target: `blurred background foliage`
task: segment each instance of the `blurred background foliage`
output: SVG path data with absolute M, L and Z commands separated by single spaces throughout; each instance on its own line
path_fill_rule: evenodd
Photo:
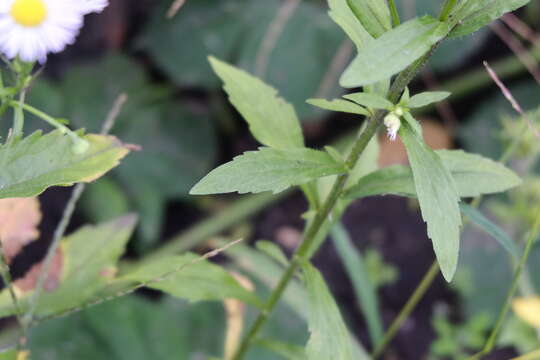
M 160 245 L 160 240 L 183 231 L 196 221 L 219 210 L 235 197 L 201 198 L 187 196 L 190 187 L 217 164 L 255 146 L 238 114 L 229 105 L 207 61 L 208 54 L 238 65 L 276 87 L 285 99 L 293 103 L 303 122 L 309 145 L 318 146 L 355 130 L 351 115 L 330 114 L 304 103 L 310 97 L 334 98 L 341 93 L 337 79 L 354 54 L 354 47 L 327 15 L 325 0 L 188 0 L 173 19 L 165 18 L 170 0 L 138 1 L 114 0 L 104 15 L 90 17 L 79 42 L 63 54 L 53 56 L 29 95 L 29 102 L 51 114 L 69 119 L 73 126 L 97 132 L 115 98 L 124 91 L 130 97 L 112 132 L 126 142 L 141 145 L 142 151 L 132 154 L 111 174 L 89 186 L 79 206 L 79 221 L 100 222 L 130 211 L 140 213 L 140 225 L 129 250 L 140 257 Z M 190 305 L 164 296 L 157 302 L 144 297 L 128 297 L 64 318 L 45 323 L 35 333 L 31 346 L 40 359 L 195 359 L 221 355 L 225 317 L 223 306 L 213 303 Z M 413 85 L 413 90 L 451 85 L 455 91 L 450 109 L 430 113 L 452 144 L 497 160 L 510 135 L 520 131 L 514 111 L 485 75 L 475 81 L 468 71 L 480 70 L 481 60 L 513 62 L 506 79 L 513 93 L 538 125 L 540 121 L 540 89 L 512 54 L 488 28 L 468 37 L 447 42 L 439 48 L 421 77 Z M 468 228 L 462 237 L 462 251 L 457 278 L 449 293 L 440 281 L 426 301 L 443 305 L 420 310 L 427 314 L 415 317 L 419 321 L 427 319 L 426 333 L 415 351 L 398 339 L 398 358 L 416 359 L 428 353 L 434 358 L 460 359 L 464 351 L 480 347 L 506 294 L 512 271 L 507 255 L 491 238 L 477 230 Z M 533 176 L 540 148 L 531 137 L 510 164 L 527 178 L 526 185 L 504 196 L 489 198 L 482 209 L 494 221 L 502 225 L 512 238 L 521 240 L 530 226 L 531 208 L 540 204 L 540 179 Z M 386 264 L 400 255 L 398 246 L 386 248 L 352 236 L 357 247 L 369 250 L 366 261 L 371 274 L 386 274 L 380 281 L 384 323 L 390 322 L 424 271 L 422 262 L 412 276 L 402 264 Z M 264 335 L 303 344 L 306 332 L 304 321 L 291 303 L 281 306 Z M 335 268 L 334 251 L 319 261 L 331 281 L 340 281 L 345 284 L 331 284 L 361 340 L 366 340 L 366 330 L 360 330 L 350 284 Z M 254 237 L 271 236 L 276 225 L 298 226 L 300 220 L 290 220 L 305 207 L 293 195 L 293 201 L 262 217 L 246 232 Z M 508 320 L 500 344 L 519 351 L 529 351 L 540 346 L 533 329 L 513 315 Z M 442 1 L 424 0 L 397 0 L 403 18 L 436 13 Z M 540 247 L 537 242 L 531 257 L 529 276 L 540 291 Z M 538 0 L 518 14 L 534 28 L 540 27 Z M 252 359 L 276 359 L 269 351 L 259 348 L 250 353 Z M 27 133 L 42 125 L 37 120 L 28 123 Z M 384 206 L 405 208 L 416 214 L 414 207 L 391 204 Z M 405 228 L 404 221 L 394 223 L 398 232 Z M 403 280 L 408 286 L 393 285 Z M 264 282 L 262 274 L 254 280 Z

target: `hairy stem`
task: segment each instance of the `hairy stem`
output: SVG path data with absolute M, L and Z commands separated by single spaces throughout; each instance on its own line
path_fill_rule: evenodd
M 277 286 L 272 292 L 265 306 L 246 335 L 233 359 L 238 360 L 242 359 L 253 342 L 256 338 L 258 333 L 282 295 L 287 286 L 302 262 L 309 260 L 312 253 L 316 238 L 319 231 L 334 208 L 342 193 L 349 178 L 349 174 L 344 174 L 339 176 L 336 180 L 329 195 L 305 230 L 302 242 L 297 249 L 288 267 L 282 276 Z M 355 166 L 360 156 L 381 125 L 387 111 L 377 111 L 368 121 L 367 125 L 364 130 L 360 133 L 351 150 L 345 162 L 346 166 L 351 169 Z M 390 89 L 387 97 L 391 102 L 396 103 L 399 99 L 404 89 L 412 80 L 430 56 L 430 52 L 416 61 L 397 76 Z

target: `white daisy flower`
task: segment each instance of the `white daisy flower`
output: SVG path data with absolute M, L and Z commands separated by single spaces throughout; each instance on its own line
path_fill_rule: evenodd
M 11 59 L 17 57 L 26 62 L 45 62 L 48 53 L 55 53 L 63 51 L 66 46 L 74 42 L 83 24 L 84 16 L 90 13 L 102 11 L 108 4 L 108 0 L 0 0 L 0 51 Z

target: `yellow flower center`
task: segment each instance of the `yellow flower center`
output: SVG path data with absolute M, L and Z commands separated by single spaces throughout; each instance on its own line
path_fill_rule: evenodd
M 38 26 L 43 23 L 47 16 L 47 9 L 44 0 L 15 0 L 11 8 L 10 13 L 13 19 L 19 24 L 26 27 L 34 27 Z

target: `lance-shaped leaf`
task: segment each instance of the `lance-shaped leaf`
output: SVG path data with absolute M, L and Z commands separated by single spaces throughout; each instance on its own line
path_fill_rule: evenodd
M 141 266 L 134 271 L 127 274 L 118 280 L 141 283 L 149 282 L 148 287 L 163 291 L 173 296 L 195 302 L 205 300 L 221 300 L 229 298 L 234 298 L 255 306 L 262 307 L 262 301 L 254 294 L 245 289 L 227 272 L 221 267 L 205 260 L 194 254 L 189 253 L 179 256 L 170 256 L 150 262 Z M 151 281 L 156 279 L 160 281 Z
M 325 360 L 329 359 L 342 360 L 352 360 L 353 358 L 350 339 L 347 328 L 343 320 L 338 307 L 335 302 L 322 276 L 317 269 L 307 262 L 303 266 L 303 271 L 308 294 L 309 306 L 309 316 L 308 320 L 309 330 L 311 335 L 306 346 L 306 354 L 308 359 L 313 360 Z
M 431 47 L 444 37 L 449 32 L 448 25 L 428 16 L 411 20 L 387 32 L 380 37 L 365 46 L 344 72 L 340 80 L 340 85 L 346 88 L 352 88 L 372 84 L 389 78 L 404 69 L 429 51 Z
M 386 1 L 376 0 L 346 0 L 349 6 L 362 25 L 373 37 L 377 38 L 392 28 L 390 12 Z
M 494 21 L 506 13 L 513 11 L 527 4 L 531 0 L 469 0 L 472 2 L 471 6 L 467 8 L 467 12 L 463 14 L 457 12 L 456 16 L 459 16 L 461 22 L 450 34 L 451 37 L 457 37 L 466 35 L 474 32 Z
M 251 151 L 236 157 L 231 161 L 213 170 L 191 189 L 190 194 L 195 195 L 213 194 L 234 192 L 245 193 L 256 193 L 266 191 L 280 192 L 291 186 L 304 184 L 312 180 L 322 177 L 339 174 L 346 172 L 344 165 L 335 161 L 330 155 L 324 152 L 305 148 L 282 150 L 267 148 L 261 148 L 257 151 Z
M 369 34 L 359 22 L 347 3 L 347 0 L 328 0 L 330 10 L 329 15 L 343 30 L 356 46 L 357 50 L 361 50 L 365 45 L 373 40 L 372 36 Z
M 128 148 L 113 136 L 107 136 L 88 134 L 83 137 L 90 145 L 87 151 L 81 154 L 74 152 L 72 139 L 57 130 L 44 135 L 40 132 L 36 132 L 14 144 L 5 144 L 0 147 L 0 164 L 2 168 L 0 175 L 0 198 L 21 197 L 29 197 L 38 195 L 51 186 L 68 186 L 78 182 L 92 182 L 114 167 L 118 165 L 120 160 L 128 154 Z
M 457 188 L 458 194 L 461 198 L 474 197 L 481 195 L 502 192 L 521 184 L 521 179 L 512 171 L 501 164 L 484 157 L 459 150 L 437 150 L 436 152 L 442 160 L 445 166 L 451 173 Z M 397 195 L 411 197 L 416 197 L 416 191 L 412 171 L 409 166 L 395 165 L 371 173 L 363 177 L 346 192 L 345 197 L 350 200 L 377 195 Z
M 341 99 L 334 99 L 330 101 L 325 99 L 308 99 L 307 102 L 308 103 L 323 109 L 332 111 L 350 113 L 362 115 L 367 116 L 370 114 L 368 110 L 361 106 L 352 102 Z
M 436 92 L 424 92 L 414 95 L 410 99 L 406 104 L 409 108 L 418 108 L 426 106 L 432 103 L 435 103 L 444 100 L 452 94 L 450 92 L 440 91 Z
M 423 219 L 427 224 L 428 237 L 432 240 L 434 249 L 443 274 L 447 281 L 451 281 L 456 270 L 458 258 L 461 217 L 459 207 L 459 198 L 456 185 L 450 172 L 445 166 L 438 154 L 428 147 L 423 140 L 408 124 L 404 123 L 400 131 L 400 136 L 406 148 L 413 175 L 416 193 L 418 197 Z
M 224 89 L 229 96 L 230 101 L 244 118 L 248 124 L 252 134 L 261 144 L 280 149 L 300 148 L 304 146 L 304 141 L 300 124 L 295 111 L 291 105 L 279 97 L 276 90 L 248 73 L 210 56 L 209 60 L 215 72 L 224 81 Z

